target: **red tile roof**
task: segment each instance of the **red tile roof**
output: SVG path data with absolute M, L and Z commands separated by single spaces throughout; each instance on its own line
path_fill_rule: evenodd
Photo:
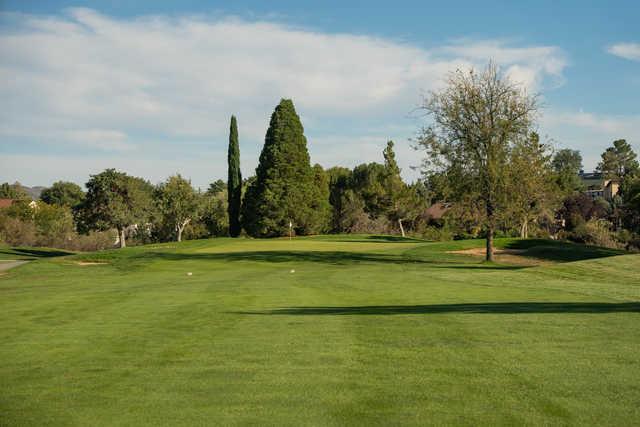
M 451 205 L 448 203 L 438 202 L 434 204 L 425 210 L 425 216 L 432 219 L 441 219 L 446 212 L 450 209 Z
M 13 199 L 0 199 L 0 208 L 4 208 L 8 207 L 12 205 L 14 201 Z

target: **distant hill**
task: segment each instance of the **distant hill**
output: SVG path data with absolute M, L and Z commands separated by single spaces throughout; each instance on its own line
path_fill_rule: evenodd
M 33 200 L 39 200 L 41 194 L 43 190 L 48 187 L 40 186 L 28 187 L 21 184 L 21 183 L 17 181 L 12 184 L 7 183 L 9 182 L 2 183 L 2 186 L 8 186 L 14 188 L 18 188 L 20 192 L 24 191 L 27 195 L 27 196 Z M 2 194 L 7 194 L 3 197 L 11 197 L 11 192 Z
M 39 200 L 42 192 L 46 187 L 42 186 L 38 186 L 30 187 L 22 186 L 22 187 L 29 196 L 34 200 Z

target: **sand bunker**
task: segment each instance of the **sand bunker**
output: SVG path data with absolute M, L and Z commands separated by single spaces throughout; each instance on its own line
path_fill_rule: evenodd
M 78 261 L 73 263 L 76 265 L 84 266 L 97 265 L 106 265 L 109 263 L 103 262 L 92 262 L 82 261 Z
M 479 256 L 486 256 L 486 248 L 472 248 L 470 249 L 461 250 L 453 251 L 448 251 L 447 253 L 463 254 Z M 494 248 L 494 254 L 505 254 L 516 255 L 523 254 L 527 250 L 521 249 L 506 249 Z
M 535 266 L 551 264 L 553 263 L 550 261 L 543 260 L 533 257 L 529 257 L 525 256 L 526 250 L 522 249 L 510 249 L 494 248 L 494 258 L 496 262 L 524 266 Z M 448 251 L 448 253 L 467 255 L 479 257 L 485 257 L 486 253 L 486 248 L 473 248 L 471 249 L 453 251 Z

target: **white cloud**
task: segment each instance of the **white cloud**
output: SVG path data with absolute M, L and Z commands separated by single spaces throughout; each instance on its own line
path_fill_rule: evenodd
M 86 144 L 99 149 L 110 151 L 128 151 L 134 148 L 131 144 L 127 143 L 128 138 L 126 134 L 120 131 L 104 129 L 81 129 L 65 132 L 64 137 L 72 142 L 80 144 Z
M 560 85 L 564 83 L 563 71 L 568 63 L 561 49 L 555 46 L 542 46 L 514 47 L 504 40 L 485 40 L 477 41 L 462 39 L 454 44 L 442 47 L 441 51 L 466 59 L 475 64 L 485 62 L 490 59 L 501 65 L 507 75 L 513 80 L 521 83 L 529 90 L 540 90 L 547 79 L 550 77 L 554 86 Z
M 607 50 L 610 54 L 624 58 L 629 60 L 640 61 L 640 43 L 618 43 L 608 47 Z
M 561 124 L 577 126 L 599 134 L 612 135 L 627 135 L 636 137 L 640 136 L 640 116 L 624 116 L 602 115 L 581 111 L 577 112 L 554 112 L 545 118 L 544 122 L 548 124 Z
M 559 147 L 566 148 L 579 149 L 583 156 L 585 169 L 593 169 L 599 161 L 601 153 L 616 139 L 626 139 L 637 153 L 640 153 L 640 115 L 610 115 L 585 112 L 547 110 L 542 118 L 541 123 L 544 132 L 558 143 Z
M 63 16 L 39 16 L 3 13 L 1 19 L 12 23 L 0 30 L 0 96 L 7 107 L 0 117 L 0 150 L 17 152 L 16 145 L 25 142 L 75 150 L 75 154 L 105 158 L 103 151 L 124 152 L 135 150 L 137 156 L 161 159 L 154 163 L 160 168 L 183 164 L 180 168 L 161 171 L 164 176 L 179 171 L 187 174 L 195 165 L 188 150 L 195 144 L 209 144 L 208 169 L 196 174 L 204 181 L 226 175 L 224 158 L 230 114 L 238 115 L 245 174 L 253 171 L 272 109 L 281 97 L 292 97 L 303 119 L 312 154 L 326 166 L 343 163 L 341 159 L 368 158 L 356 142 L 378 135 L 381 143 L 394 138 L 399 145 L 417 128 L 405 117 L 419 101 L 420 92 L 438 87 L 448 71 L 471 66 L 482 66 L 492 57 L 511 77 L 538 91 L 548 81 L 557 85 L 567 64 L 561 49 L 553 46 L 520 46 L 504 41 L 480 41 L 460 40 L 429 50 L 403 42 L 361 35 L 320 33 L 269 22 L 251 22 L 235 18 L 149 16 L 132 19 L 111 18 L 89 9 L 71 9 Z M 346 142 L 338 150 L 313 143 L 329 136 Z M 365 128 L 372 121 L 388 124 L 389 134 Z M 0 180 L 31 179 L 25 174 L 13 177 L 2 164 Z M 408 153 L 400 159 L 406 172 L 414 161 Z M 74 167 L 86 170 L 86 162 L 78 162 Z

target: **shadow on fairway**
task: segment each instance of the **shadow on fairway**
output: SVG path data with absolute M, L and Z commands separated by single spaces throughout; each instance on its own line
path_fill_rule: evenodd
M 293 307 L 260 311 L 253 311 L 235 312 L 235 314 L 268 315 L 387 315 L 420 314 L 461 313 L 480 314 L 509 314 L 532 313 L 584 313 L 589 314 L 627 312 L 636 313 L 640 312 L 640 302 L 618 303 L 558 302 L 509 302 L 507 303 L 481 303 L 459 304 L 415 305 L 373 306 L 359 306 L 335 307 L 329 306 L 307 307 Z
M 238 261 L 246 261 L 272 263 L 309 262 L 339 265 L 347 265 L 359 263 L 414 264 L 429 265 L 438 268 L 459 268 L 499 270 L 524 268 L 517 266 L 488 264 L 471 261 L 463 262 L 456 260 L 430 260 L 398 254 L 381 254 L 361 252 L 323 251 L 247 251 L 245 252 L 210 253 L 167 253 L 157 252 L 141 254 L 141 256 L 175 261 L 188 260 L 200 260 L 229 262 Z
M 513 249 L 524 250 L 523 256 L 549 261 L 562 262 L 568 262 L 607 257 L 626 254 L 627 252 L 620 250 L 559 241 L 555 241 L 540 239 L 530 239 L 511 242 L 505 246 L 508 249 Z
M 421 239 L 411 238 L 407 237 L 384 235 L 372 235 L 361 238 L 341 239 L 332 240 L 339 242 L 348 242 L 371 243 L 428 243 L 429 241 Z
M 308 239 L 310 240 L 332 242 L 362 243 L 427 243 L 431 242 L 428 240 L 410 237 L 406 237 L 390 235 L 365 235 L 367 236 L 357 235 L 350 236 L 342 235 L 323 235 L 321 236 L 313 236 Z
M 0 259 L 4 255 L 14 255 L 36 258 L 40 258 L 57 257 L 71 255 L 74 253 L 62 250 L 46 249 L 20 248 L 2 248 L 0 251 Z

